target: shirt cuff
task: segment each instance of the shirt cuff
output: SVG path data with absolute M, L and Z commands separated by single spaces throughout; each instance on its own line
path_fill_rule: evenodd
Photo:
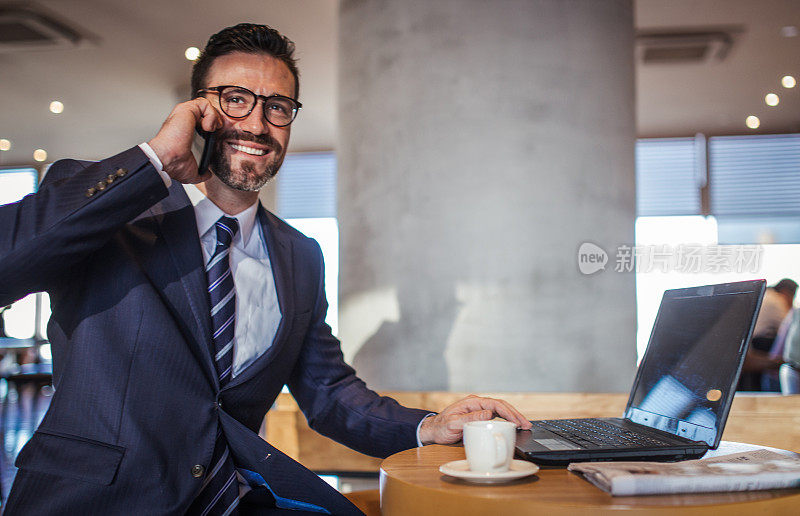
M 159 175 L 168 189 L 171 185 L 172 181 L 168 174 L 163 171 L 163 166 L 160 160 L 148 143 L 144 142 L 139 145 L 140 149 L 144 152 Z
M 420 438 L 420 432 L 422 424 L 427 418 L 433 416 L 438 415 L 435 413 L 429 413 L 421 419 L 418 425 L 416 430 L 416 434 L 417 446 L 420 447 L 424 446 Z

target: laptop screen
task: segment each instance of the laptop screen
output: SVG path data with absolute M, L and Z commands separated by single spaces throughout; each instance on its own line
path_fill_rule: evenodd
M 625 416 L 635 422 L 697 441 L 704 441 L 714 448 L 718 445 L 734 393 L 744 355 L 764 288 L 764 280 L 672 290 L 665 292 L 645 355 L 640 366 Z

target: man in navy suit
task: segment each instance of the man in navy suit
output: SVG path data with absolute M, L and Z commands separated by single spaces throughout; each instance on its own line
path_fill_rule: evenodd
M 47 332 L 53 349 L 55 394 L 41 425 L 17 458 L 18 473 L 4 514 L 31 514 L 361 514 L 353 505 L 313 474 L 256 435 L 264 415 L 286 384 L 315 430 L 364 453 L 382 457 L 420 444 L 457 442 L 464 422 L 500 415 L 528 429 L 531 423 L 504 401 L 469 396 L 435 415 L 402 406 L 369 390 L 343 360 L 339 343 L 324 322 L 327 308 L 320 246 L 259 206 L 257 191 L 276 174 L 284 158 L 292 123 L 300 107 L 298 75 L 291 41 L 266 26 L 242 24 L 214 34 L 193 69 L 192 85 L 196 97 L 175 107 L 154 139 L 97 163 L 62 160 L 52 165 L 38 193 L 0 209 L 0 306 L 37 291 L 50 292 L 53 310 Z M 190 149 L 196 128 L 215 136 L 210 171 L 200 171 Z

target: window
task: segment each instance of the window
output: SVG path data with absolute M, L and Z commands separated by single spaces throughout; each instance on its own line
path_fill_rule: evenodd
M 296 153 L 287 155 L 277 180 L 277 211 L 281 217 L 287 219 L 310 218 L 336 218 L 336 158 L 332 152 L 319 152 L 317 153 Z
M 719 227 L 719 241 L 724 244 L 773 243 L 800 243 L 800 134 L 778 135 L 716 136 L 707 140 L 701 135 L 691 138 L 640 139 L 636 145 L 637 216 L 666 216 L 711 215 L 716 216 Z
M 800 134 L 792 135 L 741 136 L 733 137 L 714 137 L 709 139 L 710 186 L 711 212 L 718 217 L 741 216 L 796 217 L 800 214 Z
M 714 137 L 709 140 L 709 160 L 712 173 L 710 187 L 711 211 L 718 218 L 720 242 L 730 244 L 754 242 L 767 244 L 800 243 L 800 153 L 800 134 L 735 137 Z
M 762 136 L 712 137 L 707 141 L 703 138 L 647 139 L 637 141 L 636 151 L 637 203 L 636 246 L 673 246 L 695 244 L 733 253 L 742 246 L 758 247 L 757 270 L 711 272 L 705 269 L 693 272 L 653 269 L 636 272 L 638 333 L 637 347 L 640 358 L 644 352 L 663 291 L 670 288 L 762 278 L 773 284 L 785 277 L 800 280 L 800 174 L 800 135 L 772 135 Z M 705 210 L 702 200 L 705 194 L 707 198 Z M 706 175 L 706 153 L 708 157 L 708 171 Z
M 705 140 L 701 137 L 694 138 L 675 138 L 638 140 L 636 146 L 636 199 L 638 216 L 689 215 L 701 215 L 701 189 L 705 183 L 706 172 L 705 161 Z
M 317 153 L 296 153 L 287 155 L 277 180 L 277 214 L 298 230 L 315 239 L 320 244 L 325 262 L 325 287 L 329 306 L 326 321 L 332 328 L 334 334 L 338 334 L 338 243 L 339 239 L 336 215 L 336 158 L 333 152 L 321 152 Z
M 13 304 L 11 308 L 2 313 L 4 321 L 6 336 L 23 339 L 45 336 L 44 328 L 50 315 L 49 298 L 46 294 L 31 294 Z M 22 168 L 20 169 L 0 169 L 0 205 L 15 202 L 27 195 L 36 191 L 38 187 L 38 172 L 32 168 Z
M 22 169 L 0 169 L 0 205 L 11 203 L 20 200 L 23 196 L 36 191 L 38 183 L 38 175 L 36 170 L 32 168 L 24 168 Z

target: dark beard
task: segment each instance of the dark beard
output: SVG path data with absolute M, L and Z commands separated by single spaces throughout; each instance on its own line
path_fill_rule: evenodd
M 215 133 L 216 144 L 210 160 L 209 168 L 223 183 L 231 188 L 242 191 L 258 191 L 276 175 L 284 159 L 284 150 L 278 141 L 268 134 L 257 135 L 231 130 Z M 274 157 L 273 161 L 267 164 L 263 174 L 258 174 L 255 167 L 255 163 L 251 161 L 241 161 L 241 174 L 233 174 L 229 157 L 225 150 L 226 141 L 231 140 L 248 141 L 267 146 Z

